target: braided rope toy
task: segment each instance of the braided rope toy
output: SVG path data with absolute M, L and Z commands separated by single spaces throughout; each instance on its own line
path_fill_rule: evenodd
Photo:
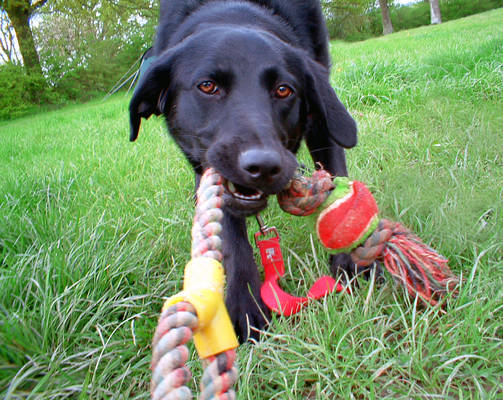
M 417 295 L 426 302 L 435 305 L 447 292 L 454 291 L 459 279 L 449 269 L 446 259 L 424 243 L 415 235 L 401 224 L 384 219 L 379 220 L 376 201 L 366 186 L 361 182 L 342 177 L 333 178 L 326 170 L 317 170 L 310 179 L 300 174 L 295 174 L 288 187 L 278 195 L 279 206 L 286 212 L 301 216 L 314 214 L 316 218 L 316 234 L 321 243 L 332 253 L 350 252 L 352 260 L 357 266 L 366 267 L 379 260 L 396 280 L 403 284 L 412 296 Z
M 222 179 L 214 170 L 208 169 L 203 176 L 197 194 L 197 203 L 192 232 L 192 258 L 185 268 L 183 291 L 168 299 L 164 305 L 153 340 L 151 395 L 153 400 L 187 400 L 192 398 L 191 390 L 186 386 L 191 377 L 190 371 L 185 365 L 190 354 L 185 344 L 193 338 L 198 355 L 203 361 L 204 372 L 202 377 L 200 399 L 205 400 L 215 399 L 224 400 L 234 400 L 236 396 L 233 386 L 237 380 L 237 370 L 234 364 L 236 357 L 236 349 L 239 345 L 223 300 L 224 282 L 224 272 L 221 264 L 222 258 L 220 233 L 222 229 L 220 222 L 222 218 Z

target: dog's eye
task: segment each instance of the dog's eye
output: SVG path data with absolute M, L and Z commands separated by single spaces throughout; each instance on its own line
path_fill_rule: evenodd
M 197 86 L 199 90 L 200 90 L 204 93 L 210 95 L 218 94 L 219 90 L 219 88 L 216 83 L 210 80 L 201 83 Z
M 280 99 L 284 99 L 290 96 L 294 93 L 293 89 L 287 85 L 284 85 L 284 84 L 277 87 L 275 92 L 275 96 Z

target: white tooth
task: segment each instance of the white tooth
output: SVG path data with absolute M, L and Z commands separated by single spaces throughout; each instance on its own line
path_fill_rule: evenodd
M 235 186 L 231 181 L 227 181 L 227 188 L 230 193 L 235 197 L 239 199 L 250 201 L 260 200 L 262 198 L 263 194 L 261 191 L 257 191 L 257 193 L 252 195 L 246 195 L 242 193 L 239 192 Z
M 228 185 L 227 185 L 230 192 L 234 194 L 235 192 L 236 194 L 236 189 L 234 184 L 232 182 L 228 181 Z

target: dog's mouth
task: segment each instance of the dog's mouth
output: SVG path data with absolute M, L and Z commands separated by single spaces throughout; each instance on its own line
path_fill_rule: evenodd
M 233 198 L 241 201 L 252 202 L 259 202 L 263 200 L 267 197 L 263 192 L 257 189 L 247 187 L 228 181 L 227 179 L 224 185 L 227 191 Z
M 261 211 L 267 206 L 268 195 L 258 189 L 248 187 L 226 180 L 225 179 L 224 184 L 225 191 L 224 194 L 224 203 L 228 211 L 235 216 L 244 217 L 253 215 Z

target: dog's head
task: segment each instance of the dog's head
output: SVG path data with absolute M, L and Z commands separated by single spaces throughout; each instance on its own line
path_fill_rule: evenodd
M 347 148 L 356 145 L 356 125 L 339 100 L 330 85 L 326 68 L 312 60 L 304 51 L 291 46 L 265 31 L 225 26 L 206 29 L 189 37 L 160 55 L 139 82 L 130 104 L 131 142 L 137 138 L 142 117 L 147 118 L 153 114 L 165 114 L 170 132 L 197 172 L 211 165 L 226 179 L 226 204 L 229 209 L 240 215 L 250 215 L 265 207 L 268 195 L 277 193 L 287 185 L 297 166 L 295 155 L 303 135 L 329 135 L 334 143 Z M 316 126 L 316 131 L 309 127 Z

